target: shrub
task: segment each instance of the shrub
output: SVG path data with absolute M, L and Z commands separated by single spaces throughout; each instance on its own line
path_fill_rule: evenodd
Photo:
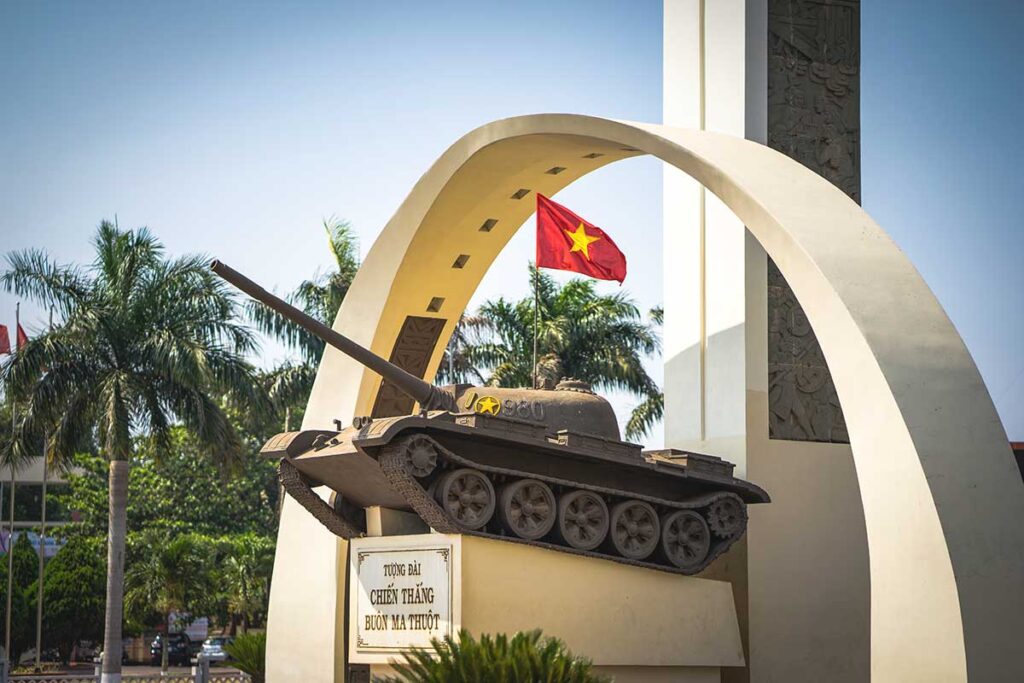
M 251 676 L 253 683 L 265 683 L 266 661 L 266 633 L 259 632 L 243 634 L 238 636 L 224 647 L 229 657 L 228 664 L 237 668 Z
M 431 649 L 417 649 L 404 655 L 404 661 L 392 665 L 399 676 L 382 679 L 386 683 L 474 683 L 481 681 L 500 683 L 533 683 L 537 681 L 548 683 L 600 683 L 610 680 L 595 673 L 589 660 L 573 655 L 559 639 L 544 638 L 540 630 L 516 633 L 511 639 L 503 634 L 492 636 L 483 634 L 478 642 L 467 631 L 460 631 L 457 641 L 447 636 L 443 641 L 433 639 Z
M 43 626 L 44 646 L 57 648 L 62 661 L 68 662 L 75 643 L 80 640 L 98 640 L 102 639 L 105 600 L 106 566 L 104 561 L 102 544 L 81 537 L 72 538 L 46 565 L 43 587 L 44 622 Z M 34 604 L 35 598 L 34 591 L 31 595 Z

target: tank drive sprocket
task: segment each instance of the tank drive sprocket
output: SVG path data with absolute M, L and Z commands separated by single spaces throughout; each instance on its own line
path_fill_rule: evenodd
M 747 521 L 747 513 L 746 506 L 738 496 L 731 494 L 716 501 L 709 506 L 707 520 L 711 531 L 720 538 L 731 538 L 742 534 L 746 527 Z

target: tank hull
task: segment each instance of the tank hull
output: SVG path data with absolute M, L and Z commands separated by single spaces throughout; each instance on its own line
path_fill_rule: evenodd
M 674 451 L 644 453 L 634 444 L 565 431 L 552 434 L 541 425 L 495 416 L 441 411 L 378 420 L 337 432 L 302 432 L 278 435 L 264 446 L 264 455 L 282 458 L 282 482 L 290 493 L 340 537 L 359 535 L 365 527 L 357 511 L 373 505 L 415 512 L 436 532 L 478 535 L 685 574 L 700 572 L 744 534 L 747 504 L 769 502 L 768 494 L 755 485 L 731 476 L 732 465 L 715 457 Z M 628 544 L 636 540 L 626 533 L 636 525 L 623 515 L 638 514 L 656 527 L 666 524 L 687 525 L 696 532 L 698 561 L 679 550 L 633 551 Z M 465 510 L 444 486 L 455 475 L 467 477 L 492 499 L 499 510 L 480 525 L 459 516 Z M 538 508 L 550 507 L 547 531 L 515 526 L 516 496 L 523 498 L 523 485 L 544 497 Z M 584 538 L 589 529 L 571 521 L 574 505 L 591 505 L 586 512 L 604 520 L 606 537 L 599 545 Z M 332 510 L 337 519 L 330 524 L 324 519 L 326 504 L 308 489 L 323 485 L 335 492 Z M 730 513 L 731 526 L 722 524 L 723 511 Z M 284 473 L 299 473 L 285 483 Z M 430 462 L 416 463 L 423 456 Z

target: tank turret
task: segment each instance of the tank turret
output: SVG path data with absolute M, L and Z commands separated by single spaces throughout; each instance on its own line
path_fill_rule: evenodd
M 444 533 L 462 533 L 545 546 L 553 549 L 688 574 L 699 572 L 743 535 L 747 520 L 746 504 L 770 502 L 765 490 L 733 476 L 733 464 L 713 456 L 674 450 L 643 452 L 640 446 L 621 440 L 613 408 L 584 381 L 565 377 L 551 389 L 459 385 L 437 387 L 409 373 L 279 299 L 225 264 L 215 260 L 210 267 L 222 278 L 373 371 L 421 406 L 416 414 L 382 418 L 356 417 L 348 428 L 282 433 L 268 440 L 262 454 L 280 459 L 279 475 L 285 490 L 334 533 L 346 538 L 363 534 L 366 507 L 378 506 L 414 512 L 432 529 Z M 311 489 L 323 485 L 334 491 L 330 505 Z

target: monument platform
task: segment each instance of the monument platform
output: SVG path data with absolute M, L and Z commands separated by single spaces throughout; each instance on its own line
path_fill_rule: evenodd
M 450 541 L 453 550 L 451 576 L 418 577 L 409 583 L 452 584 L 453 631 L 463 628 L 476 635 L 541 629 L 545 634 L 562 639 L 573 652 L 590 658 L 602 673 L 613 675 L 616 681 L 688 681 L 706 683 L 720 680 L 720 668 L 745 665 L 732 590 L 728 583 L 679 575 L 525 545 L 468 536 L 429 534 L 358 539 L 352 543 L 352 605 L 359 601 L 357 590 L 367 594 L 376 584 L 391 585 L 390 576 L 355 576 L 359 556 L 391 548 L 401 551 L 419 546 L 426 548 Z M 363 614 L 350 614 L 350 661 L 369 660 L 358 653 L 356 645 L 360 636 L 356 622 L 367 619 Z M 372 657 L 371 676 L 380 676 L 390 671 L 383 657 Z M 404 561 L 420 564 L 410 556 Z

